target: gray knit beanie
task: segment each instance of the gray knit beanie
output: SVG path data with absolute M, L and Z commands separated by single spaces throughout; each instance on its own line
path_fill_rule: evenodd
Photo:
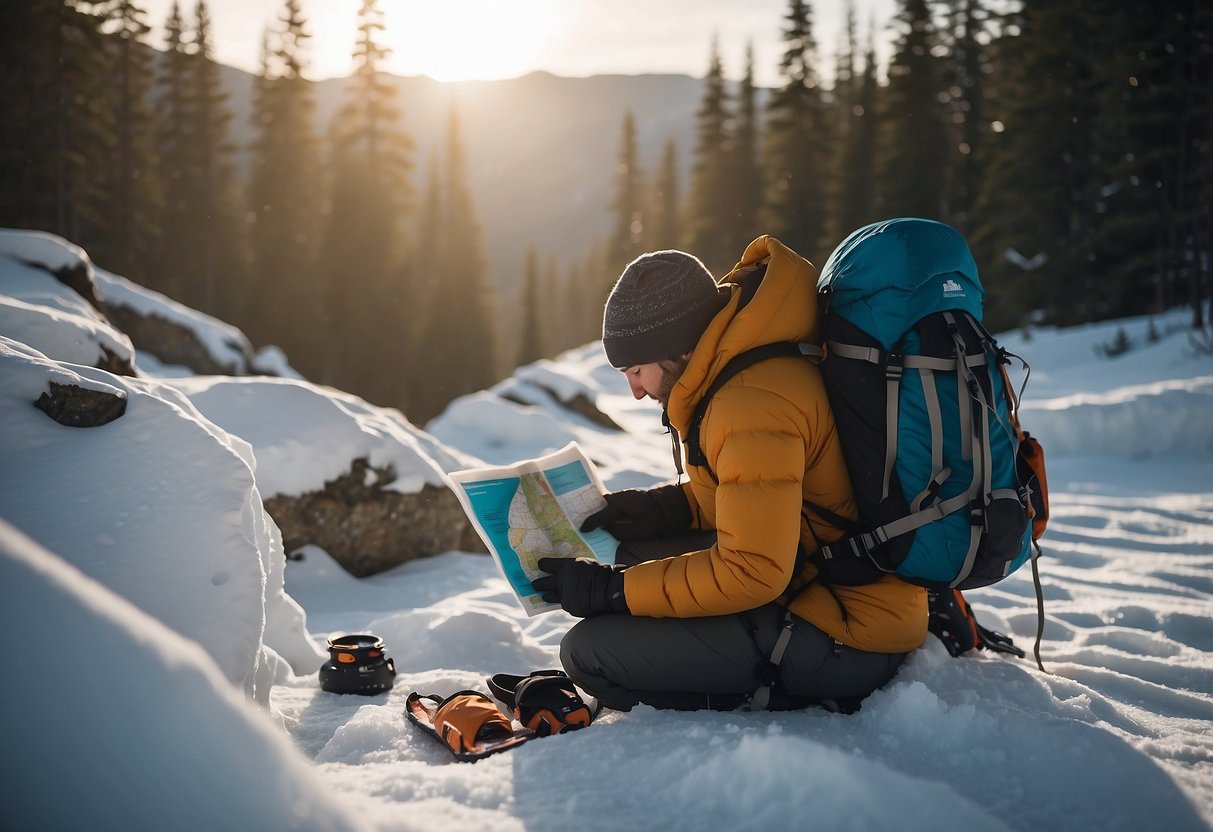
M 691 351 L 713 318 L 727 302 L 728 295 L 720 290 L 709 271 L 698 258 L 681 251 L 665 250 L 641 255 L 627 266 L 607 299 L 603 322 L 603 344 L 610 364 L 618 369 L 678 357 Z

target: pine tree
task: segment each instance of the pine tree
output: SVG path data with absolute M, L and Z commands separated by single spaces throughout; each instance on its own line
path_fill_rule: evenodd
M 534 243 L 529 243 L 526 252 L 520 310 L 519 344 L 514 366 L 522 366 L 532 363 L 545 356 L 545 348 L 543 335 L 546 317 L 542 304 L 541 281 L 538 251 Z
M 948 206 L 948 220 L 966 235 L 972 231 L 974 202 L 982 179 L 983 142 L 989 132 L 986 99 L 985 78 L 989 68 L 983 44 L 990 34 L 987 24 L 990 16 L 982 0 L 947 0 L 949 7 L 949 24 L 947 30 L 946 89 L 947 107 L 955 151 L 951 156 L 949 186 L 946 202 Z
M 732 218 L 726 229 L 728 233 L 727 247 L 735 259 L 739 259 L 746 246 L 762 233 L 761 212 L 765 188 L 759 159 L 761 131 L 754 72 L 753 46 L 748 44 L 745 56 L 745 72 L 738 91 L 736 124 L 730 149 L 729 172 L 731 179 L 728 195 L 732 203 Z
M 541 356 L 554 356 L 567 345 L 562 333 L 569 328 L 570 310 L 558 304 L 563 287 L 559 264 L 555 255 L 549 255 L 546 259 L 540 283 L 539 299 L 535 307 L 539 310 L 538 321 L 543 328 L 538 337 Z
M 415 419 L 427 419 L 437 414 L 455 397 L 487 388 L 498 378 L 498 349 L 493 318 L 495 304 L 488 281 L 482 229 L 477 218 L 467 178 L 467 158 L 461 135 L 457 110 L 452 103 L 449 116 L 445 148 L 443 193 L 445 207 L 442 223 L 442 237 L 447 241 L 441 260 L 433 264 L 438 283 L 426 321 L 423 340 L 427 352 L 416 370 L 424 380 L 409 403 L 409 415 Z
M 174 0 L 166 22 L 166 46 L 156 87 L 154 114 L 158 132 L 157 141 L 159 176 L 163 191 L 165 207 L 161 222 L 161 268 L 149 278 L 149 285 L 178 300 L 183 300 L 188 273 L 194 269 L 196 252 L 187 246 L 191 231 L 190 224 L 191 205 L 196 197 L 191 173 L 189 124 L 192 99 L 189 84 L 189 52 L 184 23 L 178 3 Z
M 1192 310 L 1192 327 L 1213 335 L 1213 322 L 1206 315 L 1206 309 L 1213 306 L 1213 11 L 1195 0 L 1185 3 L 1182 22 L 1186 25 L 1185 36 L 1178 52 L 1182 77 L 1192 97 L 1185 121 L 1184 146 L 1191 149 L 1191 167 L 1181 178 L 1183 189 L 1182 239 L 1191 239 L 1194 263 L 1188 274 L 1189 281 L 1188 302 Z
M 901 9 L 896 18 L 902 28 L 898 35 L 890 64 L 883 119 L 889 127 L 879 166 L 887 199 L 885 209 L 889 216 L 916 216 L 931 219 L 944 219 L 949 215 L 946 203 L 948 164 L 953 155 L 939 99 L 944 79 L 940 60 L 935 53 L 938 37 L 926 0 L 900 0 Z
M 621 139 L 615 177 L 615 195 L 611 206 L 615 215 L 615 224 L 610 244 L 610 260 L 621 270 L 629 262 L 641 253 L 641 243 L 645 221 L 643 201 L 643 178 L 639 163 L 635 121 L 630 109 L 625 112 L 622 124 Z
M 659 167 L 652 182 L 649 198 L 648 220 L 645 225 L 645 248 L 650 251 L 676 248 L 682 243 L 682 208 L 678 150 L 676 142 L 669 138 L 665 144 Z
M 835 133 L 840 145 L 844 144 L 850 128 L 853 111 L 858 93 L 857 62 L 859 58 L 855 14 L 854 0 L 846 0 L 845 6 L 844 23 L 841 45 L 835 57 L 835 69 L 831 93 L 831 100 L 836 116 Z
M 696 118 L 696 141 L 689 212 L 687 220 L 688 248 L 703 261 L 714 274 L 719 274 L 728 268 L 739 254 L 730 247 L 732 215 L 729 171 L 730 165 L 732 116 L 717 39 L 713 38 L 703 96 Z
M 148 102 L 154 79 L 151 51 L 144 42 L 150 30 L 144 10 L 131 0 L 119 0 L 103 30 L 110 36 L 108 46 L 112 83 L 110 91 L 115 125 L 114 143 L 110 153 L 106 189 L 109 199 L 109 230 L 90 253 L 113 270 L 137 282 L 144 282 L 159 266 L 156 260 L 160 243 L 160 219 L 164 210 L 154 148 L 154 126 Z
M 43 2 L 31 3 L 8 2 L 0 5 L 0 112 L 4 113 L 6 127 L 0 140 L 0 214 L 8 224 L 49 231 L 88 247 L 103 238 L 109 215 L 104 177 L 108 154 L 114 143 L 108 67 L 100 31 L 104 18 L 94 3 Z
M 190 207 L 188 228 L 194 244 L 186 248 L 196 257 L 190 280 L 185 287 L 185 300 L 191 306 L 227 319 L 241 318 L 247 301 L 248 263 L 234 163 L 235 148 L 230 139 L 231 114 L 223 88 L 220 66 L 212 59 L 211 22 L 207 0 L 198 0 L 195 9 L 192 47 L 188 59 L 189 108 L 187 121 L 189 165 L 187 170 L 195 200 Z
M 1084 4 L 1057 0 L 1032 0 L 1009 24 L 1008 32 L 994 43 L 996 91 L 991 105 L 995 128 L 987 143 L 986 167 L 975 213 L 977 225 L 970 241 L 982 269 L 988 322 L 995 329 L 1020 325 L 1033 310 L 1042 310 L 1047 321 L 1065 325 L 1096 318 L 1100 259 L 1097 243 L 1099 173 L 1095 167 L 1096 93 L 1091 63 L 1101 59 L 1092 43 L 1096 18 Z
M 880 126 L 877 99 L 879 91 L 876 76 L 876 58 L 869 34 L 869 42 L 860 74 L 855 102 L 852 108 L 840 164 L 840 185 L 835 238 L 840 241 L 856 229 L 881 219 L 882 213 L 878 181 L 873 170 L 873 161 L 876 156 Z
M 768 105 L 767 152 L 769 179 L 767 210 L 767 227 L 771 233 L 809 259 L 817 263 L 825 259 L 821 250 L 828 244 L 832 149 L 828 111 L 820 87 L 817 66 L 817 48 L 813 33 L 811 8 L 802 0 L 790 0 L 783 31 L 784 51 L 780 66 L 782 86 L 773 92 Z
M 1201 175 L 1208 176 L 1209 132 L 1207 128 L 1213 89 L 1208 72 L 1213 44 L 1213 14 L 1181 0 L 1147 7 L 1127 5 L 1104 17 L 1106 42 L 1120 46 L 1093 66 L 1101 96 L 1098 128 L 1094 131 L 1099 157 L 1108 167 L 1100 193 L 1104 221 L 1099 228 L 1099 250 L 1109 266 L 1099 285 L 1108 314 L 1135 314 L 1145 307 L 1159 311 L 1184 302 L 1192 306 L 1194 325 L 1203 325 L 1202 299 L 1207 296 L 1209 264 L 1209 231 L 1199 216 L 1208 213 L 1207 196 L 1202 207 Z
M 606 300 L 620 276 L 623 270 L 608 266 L 605 253 L 606 247 L 602 239 L 596 237 L 588 248 L 582 269 L 585 289 L 583 296 L 585 300 L 585 316 L 591 323 L 590 330 L 593 338 L 600 338 L 603 312 Z
M 432 153 L 428 162 L 425 194 L 420 209 L 417 227 L 414 260 L 419 262 L 436 263 L 445 259 L 448 242 L 444 225 L 446 206 L 443 191 L 443 174 L 440 155 Z M 439 288 L 438 277 L 435 268 L 420 268 L 413 283 L 419 308 L 428 309 L 433 306 L 435 293 Z M 420 327 L 414 333 L 420 338 Z
M 278 28 L 267 30 L 261 77 L 257 78 L 254 106 L 255 137 L 253 141 L 249 191 L 255 273 L 253 295 L 246 331 L 260 342 L 280 344 L 300 369 L 309 374 L 319 369 L 320 356 L 311 354 L 320 319 L 323 289 L 315 266 L 319 184 L 318 150 L 313 128 L 315 105 L 311 81 L 306 79 L 303 52 L 310 35 L 298 0 L 286 0 Z
M 597 322 L 590 313 L 590 304 L 587 299 L 587 285 L 581 265 L 576 258 L 570 262 L 557 296 L 559 309 L 562 309 L 559 348 L 564 349 L 580 346 L 599 337 L 600 333 Z M 602 317 L 600 306 L 598 320 Z
M 399 394 L 398 369 L 385 370 L 380 359 L 382 343 L 395 348 L 408 342 L 407 327 L 415 322 L 416 316 L 404 314 L 408 302 L 399 280 L 400 224 L 410 205 L 411 138 L 399 127 L 400 112 L 395 100 L 395 87 L 381 67 L 391 52 L 378 41 L 384 25 L 377 0 L 362 0 L 358 15 L 358 33 L 354 51 L 355 70 L 347 88 L 347 99 L 332 124 L 330 170 L 333 186 L 322 252 L 329 349 L 323 378 L 382 404 Z

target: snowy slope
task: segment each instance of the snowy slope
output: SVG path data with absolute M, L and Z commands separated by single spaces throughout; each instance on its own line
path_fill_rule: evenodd
M 979 654 L 953 660 L 933 638 L 853 717 L 814 711 L 781 714 L 632 712 L 605 714 L 586 731 L 531 743 L 509 754 L 463 766 L 406 723 L 400 709 L 409 690 L 438 693 L 483 686 L 485 675 L 557 666 L 558 640 L 573 622 L 560 612 L 527 619 L 489 558 L 455 551 L 357 581 L 315 548 L 302 563 L 284 563 L 276 529 L 258 505 L 268 488 L 299 489 L 325 476 L 329 446 L 381 456 L 422 482 L 466 460 L 510 461 L 579 441 L 614 489 L 673 478 L 669 444 L 652 403 L 634 401 L 594 344 L 525 368 L 493 389 L 458 401 L 424 431 L 352 397 L 296 380 L 187 378 L 138 356 L 140 379 L 122 378 L 82 365 L 74 337 L 29 326 L 0 346 L 0 519 L 31 537 L 0 528 L 0 610 L 21 664 L 0 704 L 6 801 L 0 807 L 0 828 L 123 829 L 358 828 L 372 830 L 854 829 L 1211 829 L 1213 818 L 1213 430 L 1209 420 L 1213 357 L 1193 352 L 1177 314 L 1155 321 L 1162 340 L 1150 343 L 1145 319 L 1000 339 L 1034 366 L 1022 417 L 1047 448 L 1053 511 L 1042 564 L 1047 619 L 1042 650 L 1048 676 L 1026 661 Z M 326 635 L 366 631 L 383 636 L 400 672 L 392 692 L 368 698 L 324 694 L 315 679 Z M 29 405 L 49 379 L 126 393 L 128 414 L 102 428 L 63 428 Z M 1037 618 L 1027 569 L 995 587 L 969 594 L 982 620 L 1030 648 Z M 33 286 L 20 302 L 90 317 L 66 294 L 14 261 L 0 264 L 0 287 Z M 1097 353 L 1121 325 L 1135 347 L 1114 360 Z M 163 785 L 138 808 L 130 783 Z M 572 402 L 592 403 L 620 429 L 588 417 Z M 47 784 L 69 785 L 73 800 L 56 800 Z
M 471 766 L 460 765 L 405 723 L 400 710 L 407 690 L 442 693 L 483 685 L 485 675 L 558 666 L 558 639 L 574 621 L 560 612 L 527 620 L 491 564 L 458 552 L 359 582 L 347 577 L 319 551 L 288 570 L 287 585 L 318 633 L 372 631 L 384 637 L 402 673 L 392 694 L 356 703 L 318 692 L 310 679 L 274 688 L 274 705 L 330 783 L 366 794 L 368 814 L 379 829 L 922 829 L 1208 829 L 1213 821 L 1213 489 L 1212 357 L 1195 353 L 1183 331 L 1147 345 L 1144 319 L 1001 339 L 1033 365 L 1022 417 L 1047 448 L 1054 510 L 1042 565 L 1047 621 L 1041 650 L 1049 676 L 1027 661 L 977 654 L 953 660 L 934 639 L 913 655 L 893 682 L 850 718 L 817 711 L 789 714 L 672 714 L 641 707 L 626 715 L 607 713 L 588 731 L 539 742 Z M 674 474 L 653 404 L 632 402 L 623 380 L 592 345 L 520 371 L 493 391 L 462 398 L 426 428 L 465 452 L 493 462 L 532 456 L 576 438 L 599 463 L 609 488 L 653 483 Z M 1037 612 L 1028 568 L 994 587 L 968 594 L 983 621 L 1031 649 Z M 578 391 L 626 429 L 619 434 L 571 415 L 559 402 Z M 1139 346 L 1117 359 L 1103 359 L 1094 347 L 1108 343 L 1121 324 Z M 1187 318 L 1179 311 L 1156 323 L 1168 331 Z
M 16 660 L 5 686 L 0 771 L 6 785 L 5 805 L 0 811 L 0 828 L 15 830 L 173 830 L 205 832 L 222 829 L 307 830 L 326 832 L 360 828 L 350 802 L 333 795 L 269 720 L 231 687 L 205 652 L 0 520 L 0 581 L 5 593 L 0 619 Z

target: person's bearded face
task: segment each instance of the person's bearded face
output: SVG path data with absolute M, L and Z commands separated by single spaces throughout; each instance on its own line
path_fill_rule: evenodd
M 668 359 L 658 362 L 661 372 L 661 376 L 655 396 L 664 409 L 668 407 L 669 398 L 673 388 L 684 372 L 689 362 L 688 357 L 673 359 Z

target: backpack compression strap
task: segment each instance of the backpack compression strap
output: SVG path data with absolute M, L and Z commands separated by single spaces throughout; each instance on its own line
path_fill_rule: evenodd
M 992 459 L 986 413 L 999 417 L 976 377 L 977 367 L 987 368 L 993 345 L 980 326 L 974 327 L 981 337 L 983 350 L 971 353 L 967 350 L 956 318 L 950 311 L 943 314 L 954 344 L 954 356 L 946 358 L 886 353 L 880 349 L 830 341 L 826 344 L 831 355 L 884 366 L 886 378 L 886 440 L 882 499 L 887 498 L 897 455 L 900 382 L 905 369 L 917 370 L 921 379 L 931 432 L 932 473 L 926 488 L 911 501 L 909 514 L 871 530 L 821 547 L 820 556 L 827 560 L 839 557 L 865 557 L 887 572 L 872 556 L 875 549 L 892 538 L 908 533 L 966 507 L 970 514 L 971 536 L 963 565 L 950 586 L 956 586 L 970 576 L 985 526 L 985 509 L 994 498 L 1014 496 L 1011 489 L 991 489 Z M 935 372 L 956 372 L 960 414 L 962 458 L 973 460 L 973 475 L 967 490 L 947 500 L 938 501 L 938 491 L 952 473 L 942 462 L 943 430 L 935 379 Z

